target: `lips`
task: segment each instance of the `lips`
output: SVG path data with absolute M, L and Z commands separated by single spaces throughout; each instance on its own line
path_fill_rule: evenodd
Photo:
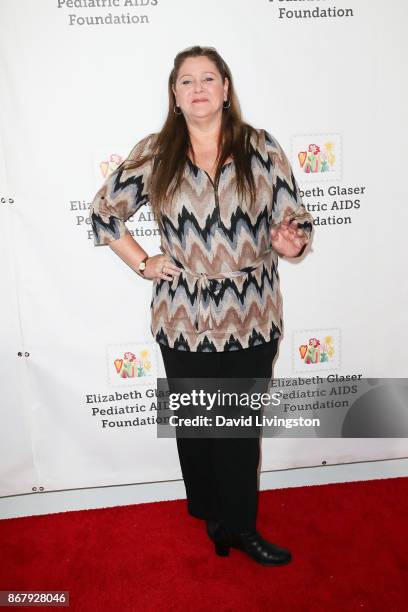
M 194 98 L 193 103 L 196 102 L 205 102 L 209 100 L 206 99 L 195 99 Z

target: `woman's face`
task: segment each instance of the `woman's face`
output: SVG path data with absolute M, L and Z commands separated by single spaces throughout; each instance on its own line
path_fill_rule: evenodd
M 205 118 L 210 118 L 218 113 L 222 113 L 223 101 L 228 99 L 228 77 L 223 84 L 222 78 L 215 64 L 207 56 L 189 57 L 181 64 L 173 91 L 176 99 L 176 103 L 181 109 L 187 122 Z

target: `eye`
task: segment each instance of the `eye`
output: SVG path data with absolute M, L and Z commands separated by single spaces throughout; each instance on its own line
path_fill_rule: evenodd
M 182 81 L 183 86 L 185 83 L 189 83 L 191 81 L 187 80 L 183 80 L 185 81 Z
M 207 77 L 206 80 L 211 80 L 209 81 L 215 80 L 211 77 Z

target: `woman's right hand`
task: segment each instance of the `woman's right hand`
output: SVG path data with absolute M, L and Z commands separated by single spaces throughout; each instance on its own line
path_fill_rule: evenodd
M 146 266 L 144 272 L 144 278 L 151 280 L 155 279 L 172 280 L 175 276 L 179 276 L 181 271 L 179 267 L 175 265 L 171 259 L 166 255 L 156 255 L 148 258 L 146 262 Z

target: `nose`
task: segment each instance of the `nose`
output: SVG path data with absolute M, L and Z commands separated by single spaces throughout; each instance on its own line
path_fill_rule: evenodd
M 197 93 L 201 92 L 203 88 L 202 89 L 202 84 L 201 80 L 197 80 L 199 81 L 195 81 L 194 87 L 194 91 Z

